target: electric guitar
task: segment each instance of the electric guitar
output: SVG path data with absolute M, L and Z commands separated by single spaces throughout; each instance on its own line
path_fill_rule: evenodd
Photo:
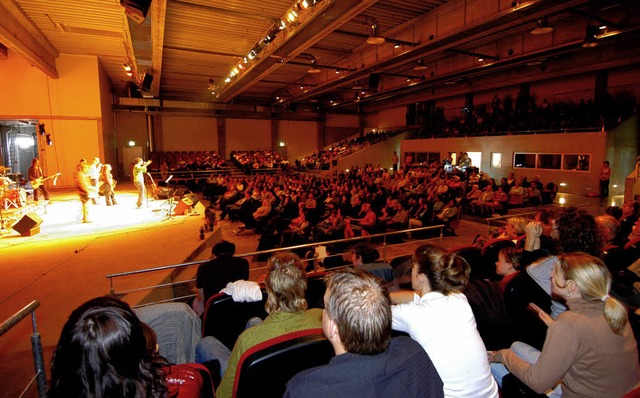
M 30 181 L 30 183 L 33 189 L 36 189 L 43 185 L 45 181 L 46 181 L 53 178 L 57 179 L 57 177 L 61 175 L 61 171 L 51 176 L 45 177 L 40 177 Z M 54 186 L 55 184 L 55 180 L 54 181 Z

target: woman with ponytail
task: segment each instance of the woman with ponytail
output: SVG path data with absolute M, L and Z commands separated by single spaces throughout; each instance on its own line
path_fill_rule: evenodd
M 512 348 L 491 353 L 491 362 L 501 362 L 506 368 L 534 391 L 542 394 L 560 383 L 560 387 L 547 395 L 567 397 L 621 397 L 640 382 L 640 373 L 636 344 L 632 330 L 628 322 L 625 308 L 618 300 L 610 296 L 611 276 L 603 262 L 599 259 L 583 253 L 566 253 L 558 256 L 551 278 L 552 294 L 565 300 L 569 310 L 561 314 L 555 321 L 547 314 L 537 308 L 540 318 L 549 326 L 542 352 L 524 359 L 515 352 L 523 352 L 523 343 L 513 343 Z M 495 376 L 501 378 L 507 371 L 501 372 L 502 365 L 491 364 Z M 527 347 L 531 353 L 534 348 Z
M 492 377 L 486 355 L 486 350 L 478 332 L 474 316 L 466 298 L 461 292 L 466 286 L 469 279 L 470 267 L 464 259 L 436 246 L 424 245 L 417 248 L 414 255 L 412 274 L 412 291 L 396 292 L 391 294 L 392 306 L 392 328 L 407 333 L 422 346 L 431 359 L 443 382 L 445 397 L 498 397 L 498 388 Z

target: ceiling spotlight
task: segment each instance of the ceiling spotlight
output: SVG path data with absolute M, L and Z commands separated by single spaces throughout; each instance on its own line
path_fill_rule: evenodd
M 336 69 L 335 73 L 338 74 L 340 73 L 340 70 Z
M 126 72 L 126 74 L 128 77 L 132 77 L 133 75 L 134 74 L 130 71 L 128 72 Z
M 279 30 L 284 30 L 282 29 L 286 28 L 286 22 L 284 20 L 280 20 L 280 23 L 278 27 Z
M 371 25 L 372 33 L 366 40 L 367 43 L 373 45 L 379 45 L 384 43 L 385 42 L 385 38 L 379 35 L 379 32 L 377 24 L 373 24 Z
M 484 62 L 484 58 L 480 57 L 476 60 L 479 62 Z
M 127 63 L 126 62 L 123 66 L 123 67 L 126 72 L 130 72 L 132 71 L 132 67 Z
M 228 83 L 232 80 L 228 77 L 224 80 L 226 84 L 227 83 Z
M 546 17 L 540 17 L 542 18 L 538 18 L 536 22 L 536 26 L 530 33 L 534 35 L 538 35 L 550 33 L 553 31 L 553 27 L 549 26 Z
M 51 140 L 51 136 L 50 134 L 46 134 L 46 145 L 50 146 L 53 145 L 52 138 Z
M 301 3 L 299 4 L 303 7 L 301 8 L 307 9 L 309 6 L 309 4 L 307 0 L 303 0 L 299 2 Z
M 396 43 L 394 46 L 395 49 L 400 48 L 400 44 Z
M 599 30 L 597 26 L 589 25 L 589 23 L 586 27 L 586 32 L 584 41 L 582 45 L 583 48 L 589 48 L 594 47 L 598 45 L 597 36 L 598 30 Z
M 428 68 L 424 63 L 424 58 L 423 60 L 422 58 L 418 60 L 416 64 L 413 68 L 414 71 L 420 71 L 428 69 Z
M 300 88 L 301 89 L 303 90 L 304 89 L 304 85 L 301 85 Z

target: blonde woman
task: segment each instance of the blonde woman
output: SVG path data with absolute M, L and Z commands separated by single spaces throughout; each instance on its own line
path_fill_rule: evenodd
M 640 374 L 636 342 L 627 318 L 626 310 L 620 302 L 609 295 L 611 284 L 611 275 L 601 260 L 583 253 L 559 254 L 551 276 L 553 294 L 566 300 L 569 310 L 561 313 L 555 321 L 546 313 L 534 306 L 540 317 L 549 327 L 541 354 L 526 344 L 515 342 L 511 348 L 489 353 L 492 364 L 492 371 L 499 384 L 506 373 L 511 372 L 534 391 L 556 397 L 620 397 L 632 389 L 640 380 Z

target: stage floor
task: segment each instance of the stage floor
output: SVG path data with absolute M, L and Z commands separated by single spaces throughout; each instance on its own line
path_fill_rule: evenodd
M 39 234 L 24 238 L 14 231 L 3 231 L 0 242 L 0 321 L 3 321 L 35 299 L 40 300 L 41 306 L 36 312 L 38 330 L 41 335 L 47 363 L 46 370 L 49 374 L 48 361 L 61 329 L 71 311 L 87 300 L 110 292 L 109 282 L 105 275 L 175 264 L 191 260 L 204 250 L 208 258 L 207 246 L 213 234 L 208 232 L 204 241 L 200 239 L 199 229 L 203 224 L 202 215 L 185 215 L 168 218 L 166 200 L 148 200 L 140 209 L 136 208 L 137 195 L 132 184 L 119 184 L 117 194 L 118 205 L 106 207 L 103 197 L 98 205 L 89 205 L 89 217 L 93 223 L 81 224 L 81 206 L 75 191 L 51 192 L 50 203 L 35 210 L 43 219 Z M 28 382 L 32 365 L 30 344 L 31 322 L 26 318 L 0 338 L 0 397 L 15 397 Z M 163 274 L 155 274 L 138 279 L 149 285 L 157 284 L 167 277 Z M 126 301 L 134 305 L 138 299 L 127 297 Z M 119 290 L 129 287 L 125 284 L 115 287 Z

